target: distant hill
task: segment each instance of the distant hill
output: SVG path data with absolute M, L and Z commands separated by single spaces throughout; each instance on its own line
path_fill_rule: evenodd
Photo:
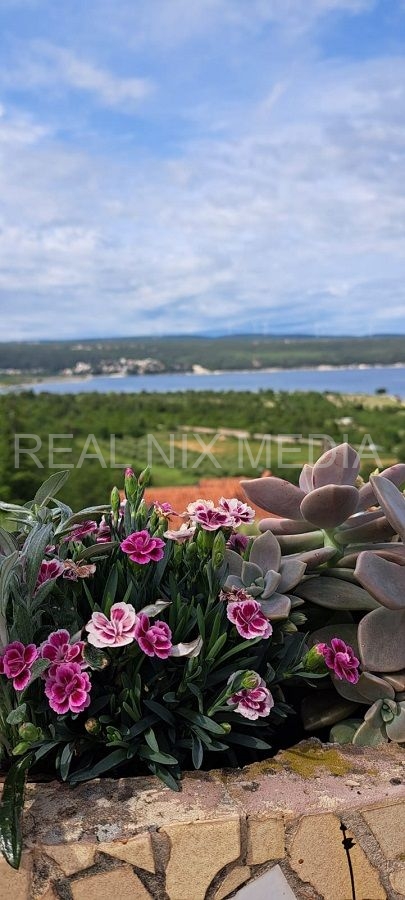
M 322 365 L 391 365 L 405 362 L 405 336 L 344 337 L 268 336 L 250 334 L 218 337 L 194 336 L 144 337 L 59 341 L 0 343 L 0 374 L 62 375 L 109 374 L 136 374 L 146 372 L 179 372 L 192 371 L 194 367 L 224 370 L 310 367 Z

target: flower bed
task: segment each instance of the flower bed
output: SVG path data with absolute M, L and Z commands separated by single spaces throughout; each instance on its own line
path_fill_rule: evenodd
M 55 498 L 67 474 L 56 472 L 27 506 L 0 504 L 15 532 L 0 532 L 0 738 L 7 775 L 0 811 L 0 847 L 7 861 L 18 869 L 22 846 L 19 822 L 26 772 L 50 771 L 72 786 L 108 774 L 123 776 L 152 773 L 174 791 L 181 789 L 181 773 L 189 768 L 212 769 L 218 765 L 239 766 L 290 745 L 306 731 L 336 740 L 360 746 L 405 740 L 405 500 L 398 486 L 405 480 L 405 466 L 398 465 L 362 484 L 358 477 L 359 459 L 353 449 L 344 444 L 325 453 L 313 468 L 304 466 L 299 488 L 274 477 L 244 482 L 248 499 L 284 517 L 263 520 L 255 531 L 251 506 L 236 499 L 190 503 L 180 529 L 171 529 L 169 504 L 145 504 L 143 497 L 148 471 L 137 478 L 129 468 L 125 474 L 125 504 L 114 487 L 110 504 L 75 513 Z

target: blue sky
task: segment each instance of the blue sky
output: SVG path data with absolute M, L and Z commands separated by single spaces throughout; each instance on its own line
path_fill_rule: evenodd
M 405 0 L 81 0 L 0 0 L 0 340 L 201 332 L 346 333 L 405 332 Z

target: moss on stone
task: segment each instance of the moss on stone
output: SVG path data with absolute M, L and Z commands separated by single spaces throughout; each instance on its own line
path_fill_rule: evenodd
M 304 778 L 310 778 L 317 774 L 319 770 L 326 769 L 330 774 L 338 776 L 346 775 L 352 770 L 352 766 L 337 749 L 324 749 L 315 747 L 311 745 L 308 747 L 302 745 L 292 749 L 281 751 L 278 755 L 278 759 L 280 763 L 296 774 Z

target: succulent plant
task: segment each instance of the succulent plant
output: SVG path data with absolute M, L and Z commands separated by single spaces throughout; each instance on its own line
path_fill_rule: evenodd
M 324 453 L 314 466 L 304 465 L 297 487 L 281 479 L 270 477 L 241 482 L 248 498 L 274 515 L 258 523 L 263 536 L 270 531 L 279 544 L 282 554 L 280 562 L 296 559 L 306 564 L 305 574 L 291 588 L 290 597 L 298 597 L 305 602 L 303 610 L 309 621 L 321 623 L 308 638 L 309 647 L 337 637 L 347 642 L 360 661 L 361 673 L 356 685 L 330 674 L 336 694 L 325 691 L 309 694 L 302 704 L 303 726 L 309 730 L 333 725 L 331 736 L 334 740 L 373 745 L 389 740 L 405 742 L 405 498 L 399 488 L 405 480 L 405 464 L 398 464 L 370 477 L 369 483 L 358 486 L 359 458 L 355 450 L 345 443 Z
M 302 578 L 306 569 L 306 561 L 295 556 L 282 558 L 280 546 L 277 540 L 271 532 L 267 531 L 252 541 L 249 553 L 248 559 L 243 559 L 241 555 L 230 549 L 226 550 L 225 557 L 228 574 L 222 589 L 226 592 L 243 589 L 260 602 L 264 614 L 271 620 L 288 619 L 292 604 L 291 598 L 284 593 L 294 589 Z M 297 597 L 294 605 L 300 605 Z

